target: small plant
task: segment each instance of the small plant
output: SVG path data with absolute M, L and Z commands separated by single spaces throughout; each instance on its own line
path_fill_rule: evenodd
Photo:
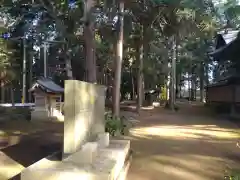
M 123 116 L 119 118 L 114 116 L 111 112 L 109 112 L 105 114 L 105 131 L 108 132 L 111 136 L 115 136 L 119 134 L 121 135 L 125 135 L 128 130 L 128 120 Z

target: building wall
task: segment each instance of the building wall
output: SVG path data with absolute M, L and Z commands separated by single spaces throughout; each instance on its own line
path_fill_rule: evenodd
M 235 96 L 236 94 L 236 102 L 240 103 L 240 86 L 239 84 L 236 88 L 235 94 L 236 92 Z
M 206 94 L 207 98 L 207 102 L 232 102 L 233 98 L 233 89 L 232 91 L 233 86 L 220 86 L 218 87 L 211 87 L 207 88 Z

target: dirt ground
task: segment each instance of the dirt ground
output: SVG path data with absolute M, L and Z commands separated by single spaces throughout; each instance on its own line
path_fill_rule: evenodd
M 0 180 L 12 179 L 15 180 L 20 180 L 20 176 L 18 174 L 25 168 L 47 156 L 55 152 L 61 150 L 62 146 L 63 123 L 46 122 L 38 123 L 34 123 L 26 121 L 19 121 L 21 120 L 5 123 L 1 123 L 0 126 Z
M 182 103 L 178 112 L 174 113 L 161 109 L 145 108 L 138 119 L 140 121 L 130 131 L 130 135 L 124 138 L 131 139 L 131 147 L 133 151 L 133 160 L 128 175 L 128 180 L 169 180 L 173 179 L 186 180 L 217 180 L 224 179 L 226 169 L 231 175 L 230 168 L 234 171 L 240 166 L 240 149 L 236 147 L 236 143 L 239 138 L 239 132 L 237 126 L 223 119 L 209 116 L 203 107 L 195 104 Z M 21 179 L 16 175 L 26 167 L 50 154 L 61 149 L 62 145 L 63 123 L 35 123 L 19 121 L 0 125 L 0 180 L 8 179 L 12 176 L 14 180 Z
M 207 113 L 203 107 L 195 104 L 181 104 L 179 112 L 173 113 L 163 110 L 148 110 L 141 114 L 140 121 L 135 127 L 131 129 L 131 134 L 127 138 L 131 139 L 131 145 L 133 152 L 133 158 L 128 175 L 128 180 L 170 180 L 174 179 L 183 180 L 217 180 L 224 179 L 224 175 L 232 175 L 237 176 L 236 174 L 240 175 L 240 150 L 236 145 L 237 141 L 240 137 L 238 127 L 234 124 L 226 120 L 219 118 L 207 116 L 203 113 Z

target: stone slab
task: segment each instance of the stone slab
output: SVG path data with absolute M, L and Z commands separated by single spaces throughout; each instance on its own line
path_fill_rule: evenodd
M 80 150 L 75 153 L 74 153 L 63 160 L 63 161 L 67 162 L 71 162 L 81 164 L 92 164 L 97 155 L 98 147 L 98 143 L 96 142 L 89 142 L 85 144 L 84 144 Z
M 23 166 L 16 161 L 14 160 L 6 154 L 2 152 L 0 152 L 0 180 L 6 180 L 11 178 L 15 176 L 21 172 L 23 169 L 24 171 L 24 166 Z
M 129 159 L 124 166 L 119 174 L 119 177 L 118 175 L 117 180 L 126 180 L 129 168 L 130 168 L 131 160 L 132 159 Z
M 21 180 L 66 180 L 68 179 L 73 180 L 80 180 L 78 179 L 87 180 L 96 180 L 98 179 L 95 174 L 89 173 L 87 169 L 84 169 L 84 167 L 79 167 L 69 162 L 61 162 L 55 166 L 47 169 L 29 169 L 21 174 Z
M 98 149 L 97 155 L 93 162 L 94 163 L 82 163 L 80 158 L 66 160 L 66 159 L 62 161 L 54 160 L 51 158 L 46 158 L 40 161 L 25 169 L 21 174 L 21 180 L 63 180 L 69 179 L 73 180 L 77 179 L 92 180 L 116 180 L 120 173 L 122 168 L 124 167 L 124 162 L 129 150 L 130 146 L 130 142 L 126 140 L 116 140 L 110 141 L 110 145 L 106 148 L 102 148 Z
M 100 149 L 98 153 L 99 155 L 94 163 L 96 169 L 100 168 L 104 173 L 105 170 L 105 173 L 109 173 L 109 174 L 111 178 L 112 179 L 116 180 L 124 165 L 125 159 L 130 149 L 130 141 L 128 140 L 111 140 L 109 145 L 107 148 L 101 149 Z M 106 164 L 102 163 L 105 162 Z M 113 165 L 112 166 L 112 167 L 109 166 Z
M 104 115 L 105 101 L 105 87 L 85 82 L 74 80 L 66 80 L 65 82 L 64 99 L 65 97 L 64 104 L 64 116 L 65 114 L 64 121 L 64 152 L 65 156 L 74 153 L 87 141 L 96 140 L 98 134 L 105 131 Z

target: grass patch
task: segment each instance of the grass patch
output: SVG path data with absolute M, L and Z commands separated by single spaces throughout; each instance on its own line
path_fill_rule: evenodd
M 1 115 L 0 120 L 4 121 L 7 120 L 5 121 L 14 120 L 30 120 L 31 116 L 31 109 L 27 107 L 0 107 L 0 113 Z
M 226 180 L 239 180 L 240 178 L 240 169 L 229 169 L 226 173 L 224 177 Z

